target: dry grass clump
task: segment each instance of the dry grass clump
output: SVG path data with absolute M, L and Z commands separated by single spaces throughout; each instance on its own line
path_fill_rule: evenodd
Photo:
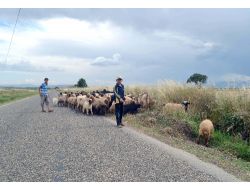
M 186 100 L 190 101 L 191 105 L 190 106 L 191 112 L 196 113 L 203 113 L 206 115 L 210 115 L 212 110 L 215 107 L 216 90 L 211 88 L 199 88 L 195 86 L 191 85 L 185 85 L 177 83 L 173 81 L 161 81 L 163 82 L 159 82 L 156 86 L 130 86 L 126 88 L 127 93 L 131 93 L 135 95 L 137 95 L 144 92 L 148 92 L 153 98 L 156 102 L 156 106 L 160 107 L 165 104 L 168 103 L 181 103 L 185 100 Z

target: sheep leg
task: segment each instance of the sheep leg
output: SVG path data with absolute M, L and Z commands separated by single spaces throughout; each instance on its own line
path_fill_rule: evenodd
M 208 147 L 208 144 L 209 138 L 208 136 L 205 140 L 205 146 Z
M 196 139 L 197 144 L 200 144 L 200 140 L 201 136 L 199 134 L 197 141 Z

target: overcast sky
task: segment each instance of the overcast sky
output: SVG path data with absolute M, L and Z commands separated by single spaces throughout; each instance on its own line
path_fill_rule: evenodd
M 22 8 L 7 63 L 5 59 L 18 9 L 0 9 L 0 85 L 7 84 L 40 84 L 44 77 L 49 77 L 52 84 L 74 84 L 80 77 L 84 77 L 90 85 L 109 85 L 113 83 L 116 76 L 122 75 L 126 84 L 155 83 L 160 80 L 175 80 L 184 83 L 189 76 L 196 72 L 208 75 L 209 83 L 213 84 L 222 81 L 250 81 L 250 9 L 23 9 Z

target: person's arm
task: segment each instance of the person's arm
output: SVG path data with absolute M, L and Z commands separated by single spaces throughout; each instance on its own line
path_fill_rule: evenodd
M 113 90 L 116 97 L 120 100 L 121 98 L 117 91 L 116 86 L 115 86 Z
M 122 85 L 123 89 L 123 93 L 124 95 L 123 100 L 125 101 L 126 100 L 125 95 L 125 90 L 124 85 Z

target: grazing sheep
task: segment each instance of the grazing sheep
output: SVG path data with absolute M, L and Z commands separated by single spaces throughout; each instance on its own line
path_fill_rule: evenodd
M 214 131 L 214 127 L 212 121 L 208 119 L 205 120 L 204 120 L 200 123 L 199 130 L 199 136 L 197 140 L 197 144 L 201 143 L 200 142 L 201 137 L 203 137 L 205 140 L 205 146 L 208 146 L 208 142 L 210 139 Z
M 183 106 L 182 104 L 172 103 L 167 103 L 166 105 L 165 103 L 164 109 L 171 112 L 178 112 L 176 111 L 180 112 L 183 112 L 184 111 Z
M 139 103 L 142 107 L 143 108 L 150 108 L 154 103 L 154 102 L 151 97 L 150 97 L 148 93 L 142 93 L 144 94 L 140 94 L 138 98 L 138 102 L 136 103 Z
M 55 97 L 51 100 L 53 101 L 53 105 L 56 106 L 58 105 L 58 98 L 55 98 Z
M 187 112 L 190 102 L 188 101 L 183 101 L 182 104 L 176 103 L 169 103 L 165 104 L 165 107 L 164 108 L 168 111 L 175 112 L 179 111 L 177 112 L 183 112 L 183 111 Z
M 185 111 L 186 113 L 188 110 L 188 108 L 190 104 L 190 102 L 185 100 L 185 101 L 182 102 L 183 107 L 184 105 Z

